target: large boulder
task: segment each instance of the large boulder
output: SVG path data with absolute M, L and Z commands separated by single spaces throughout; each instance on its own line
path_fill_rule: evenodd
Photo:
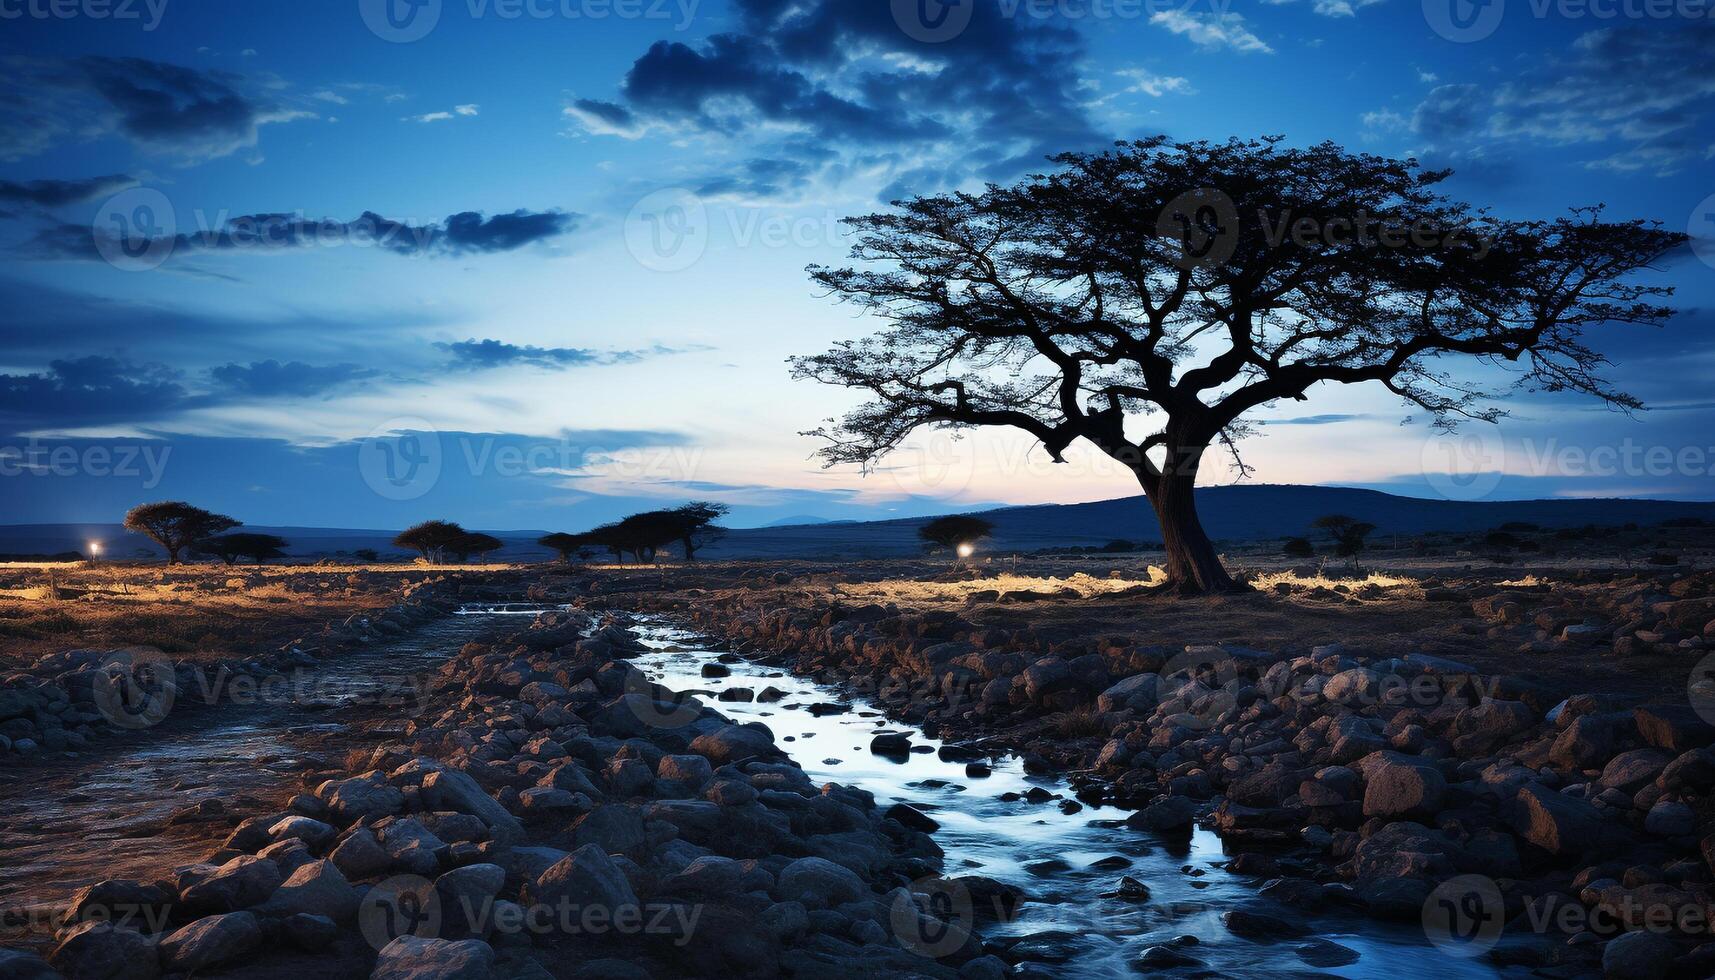
M 59 974 L 36 954 L 17 950 L 0 949 L 0 976 L 9 980 L 62 980 Z
M 202 914 L 232 912 L 252 907 L 268 899 L 283 882 L 284 876 L 275 861 L 248 855 L 239 855 L 221 865 L 199 864 L 178 869 L 174 877 L 181 904 L 194 912 Z
M 1441 808 L 1447 783 L 1438 768 L 1430 761 L 1389 751 L 1383 751 L 1365 759 L 1361 767 L 1365 775 L 1363 810 L 1366 817 L 1398 818 L 1412 816 L 1429 816 Z
M 403 791 L 388 782 L 384 774 L 377 770 L 347 779 L 326 781 L 316 788 L 316 796 L 326 804 L 331 815 L 345 825 L 364 819 L 374 820 L 400 812 L 404 805 Z
M 49 958 L 50 964 L 68 980 L 156 980 L 160 973 L 158 955 L 153 942 L 138 932 L 98 920 L 78 924 L 65 932 Z
M 1637 730 L 1647 744 L 1676 754 L 1715 743 L 1715 729 L 1689 705 L 1653 705 L 1634 708 L 1633 717 Z
M 804 857 L 791 862 L 778 874 L 777 885 L 782 901 L 798 901 L 810 908 L 831 907 L 867 896 L 871 891 L 855 872 L 831 861 L 816 857 Z
M 1534 781 L 1522 786 L 1507 810 L 1507 820 L 1522 838 L 1550 853 L 1559 856 L 1580 854 L 1598 847 L 1608 837 L 1607 828 L 1600 813 L 1590 803 L 1552 790 Z
M 481 819 L 489 831 L 491 839 L 499 844 L 506 845 L 522 842 L 524 838 L 523 824 L 488 794 L 468 774 L 450 769 L 441 769 L 427 773 L 420 788 L 423 798 L 432 810 L 451 810 L 474 815 Z
M 714 766 L 728 765 L 748 758 L 771 759 L 779 754 L 773 736 L 759 725 L 726 725 L 714 731 L 699 736 L 690 742 L 689 751 L 708 758 Z
M 264 937 L 256 915 L 246 910 L 198 919 L 172 933 L 160 942 L 159 951 L 164 966 L 172 972 L 193 973 L 239 959 L 257 948 Z
M 325 915 L 339 922 L 348 922 L 355 916 L 359 901 L 358 893 L 330 860 L 318 860 L 302 866 L 289 877 L 256 911 L 269 916 L 287 916 L 299 913 Z
M 1672 941 L 1654 932 L 1639 931 L 1625 933 L 1610 941 L 1603 950 L 1602 970 L 1605 980 L 1659 980 L 1672 974 L 1678 949 Z
M 479 940 L 452 941 L 417 937 L 406 935 L 392 940 L 380 952 L 369 980 L 490 980 L 494 975 L 495 953 L 488 944 Z
M 1146 711 L 1152 708 L 1158 699 L 1157 695 L 1159 678 L 1155 673 L 1140 673 L 1125 678 L 1111 685 L 1098 696 L 1097 703 L 1098 709 L 1105 712 L 1127 709 Z
M 619 908 L 637 906 L 638 900 L 628 880 L 618 867 L 600 847 L 594 844 L 586 844 L 550 867 L 523 891 L 521 899 L 526 906 L 537 905 L 557 908 L 563 902 L 582 908 L 597 907 L 612 911 Z

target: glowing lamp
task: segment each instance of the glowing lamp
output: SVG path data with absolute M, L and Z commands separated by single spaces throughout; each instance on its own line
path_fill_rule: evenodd
M 974 545 L 968 543 L 961 543 L 956 547 L 957 555 L 961 558 L 966 558 L 970 556 L 974 553 Z

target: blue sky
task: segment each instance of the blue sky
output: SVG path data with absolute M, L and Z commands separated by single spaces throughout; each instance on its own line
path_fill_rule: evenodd
M 844 257 L 840 216 L 877 209 L 891 196 L 1008 181 L 1043 167 L 1043 155 L 1157 133 L 1190 140 L 1280 134 L 1454 168 L 1447 191 L 1509 217 L 1552 216 L 1581 203 L 1715 236 L 1715 6 L 1525 0 L 1296 0 L 1232 4 L 977 0 L 944 10 L 963 31 L 938 39 L 912 3 L 424 0 L 416 9 L 373 2 L 0 0 L 0 47 L 8 90 L 0 114 L 0 479 L 7 523 L 108 520 L 143 498 L 188 497 L 255 523 L 391 527 L 442 515 L 487 528 L 583 528 L 643 507 L 700 497 L 730 502 L 737 525 L 796 517 L 888 517 L 1002 503 L 1090 500 L 1137 492 L 1129 474 L 1089 453 L 1056 468 L 1016 434 L 924 435 L 876 473 L 821 469 L 805 431 L 853 404 L 855 395 L 789 379 L 785 361 L 873 327 L 817 294 L 802 270 Z M 1676 286 L 1680 316 L 1664 330 L 1597 332 L 1615 378 L 1652 408 L 1632 418 L 1564 397 L 1513 397 L 1504 424 L 1448 443 L 1400 422 L 1406 410 L 1383 390 L 1323 389 L 1310 402 L 1264 411 L 1244 449 L 1258 481 L 1358 485 L 1425 494 L 1564 495 L 1715 497 L 1715 400 L 1708 396 L 1715 248 L 1673 256 L 1652 279 Z M 142 255 L 101 247 L 147 226 Z

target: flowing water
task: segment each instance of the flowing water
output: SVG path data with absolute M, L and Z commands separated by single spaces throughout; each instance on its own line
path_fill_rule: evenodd
M 660 683 L 680 692 L 702 692 L 735 721 L 763 721 L 811 778 L 868 789 L 882 806 L 906 801 L 941 823 L 933 837 L 946 853 L 946 874 L 982 874 L 1020 887 L 1029 898 L 1013 919 L 982 929 L 986 936 L 1019 940 L 1017 949 L 1050 973 L 1069 976 L 1134 975 L 1131 964 L 1145 948 L 1188 934 L 1201 942 L 1186 949 L 1218 973 L 1237 977 L 1315 973 L 1296 951 L 1303 940 L 1263 945 L 1230 935 L 1220 920 L 1221 911 L 1239 906 L 1270 912 L 1250 883 L 1220 869 L 1225 856 L 1217 836 L 1199 829 L 1185 841 L 1124 828 L 1125 811 L 1094 805 L 1063 814 L 1073 790 L 1060 779 L 1026 775 L 1016 757 L 998 756 L 980 778 L 929 750 L 894 758 L 871 754 L 868 742 L 878 731 L 909 732 L 914 745 L 937 751 L 944 743 L 886 718 L 875 705 L 834 688 L 729 656 L 655 617 L 644 617 L 637 631 L 650 652 L 633 661 Z M 242 812 L 268 812 L 303 770 L 337 765 L 350 719 L 374 719 L 361 710 L 371 697 L 415 692 L 414 683 L 469 641 L 488 639 L 545 607 L 515 603 L 469 607 L 402 637 L 325 662 L 293 696 L 271 696 L 175 714 L 125 747 L 88 752 L 78 759 L 0 773 L 0 908 L 15 918 L 0 933 L 0 941 L 41 939 L 44 925 L 76 888 L 104 878 L 152 879 L 201 858 L 226 831 L 225 821 L 161 827 L 172 813 L 213 797 Z M 1484 963 L 1439 953 L 1417 929 L 1349 917 L 1322 916 L 1318 936 L 1359 954 L 1349 965 L 1322 968 L 1322 975 L 1391 979 L 1501 976 Z M 773 703 L 714 702 L 727 687 L 784 691 Z M 1152 893 L 1147 902 L 1109 896 L 1122 873 L 1144 882 Z M 728 678 L 703 678 L 701 667 L 719 659 L 731 669 Z M 1053 797 L 1037 804 L 1021 798 L 1035 788 Z M 811 713 L 812 705 L 844 705 L 842 713 Z
M 219 705 L 176 710 L 157 726 L 131 735 L 130 745 L 99 747 L 73 759 L 43 760 L 28 768 L 0 770 L 0 908 L 7 915 L 0 936 L 37 935 L 77 888 L 108 878 L 151 880 L 170 873 L 173 867 L 201 860 L 228 831 L 225 820 L 162 826 L 173 813 L 208 799 L 219 799 L 230 811 L 268 813 L 278 807 L 283 787 L 294 786 L 303 770 L 338 765 L 351 710 L 374 704 L 408 711 L 420 689 L 419 681 L 466 642 L 491 637 L 510 616 L 539 613 L 542 605 L 466 606 L 453 616 L 426 623 L 408 634 L 334 657 L 309 670 L 277 675 L 265 686 L 238 681 L 223 685 Z
M 982 874 L 1022 888 L 1028 899 L 1013 920 L 982 930 L 985 936 L 1026 937 L 1016 951 L 1028 951 L 1047 971 L 1064 976 L 1134 976 L 1133 962 L 1144 949 L 1187 934 L 1201 941 L 1183 949 L 1229 977 L 1316 972 L 1296 951 L 1305 940 L 1260 944 L 1230 935 L 1220 913 L 1237 906 L 1291 918 L 1292 911 L 1257 898 L 1255 883 L 1228 874 L 1218 866 L 1227 858 L 1216 835 L 1199 829 L 1185 842 L 1126 828 L 1120 823 L 1128 811 L 1097 806 L 1063 814 L 1057 804 L 1074 796 L 1064 780 L 1025 774 L 1017 757 L 994 758 L 989 776 L 972 778 L 963 762 L 945 762 L 933 751 L 886 758 L 869 752 L 870 739 L 878 732 L 910 732 L 913 745 L 939 750 L 944 743 L 908 726 L 891 722 L 872 703 L 777 669 L 727 657 L 728 678 L 703 678 L 700 670 L 722 652 L 698 642 L 696 635 L 648 618 L 637 633 L 652 652 L 632 661 L 659 683 L 679 692 L 708 692 L 708 700 L 736 721 L 762 721 L 796 762 L 817 782 L 834 781 L 871 791 L 880 806 L 908 802 L 942 824 L 933 836 L 945 852 L 945 874 Z M 1422 929 L 1351 917 L 1316 917 L 1317 937 L 1354 950 L 1359 959 L 1345 966 L 1320 968 L 1325 976 L 1406 978 L 1492 977 L 1505 975 L 1483 962 L 1443 953 L 1427 942 Z M 775 703 L 714 702 L 719 692 L 732 686 L 760 691 L 770 685 L 786 695 Z M 1146 902 L 1108 896 L 1123 873 L 1143 882 L 1153 895 Z M 1056 797 L 1040 804 L 1016 799 L 1037 787 Z M 849 705 L 845 713 L 812 714 L 811 704 Z M 1130 864 L 1117 870 L 1109 859 L 1118 857 Z

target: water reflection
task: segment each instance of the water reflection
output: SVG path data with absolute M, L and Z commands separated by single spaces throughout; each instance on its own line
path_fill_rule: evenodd
M 633 661 L 660 683 L 677 691 L 707 691 L 709 701 L 736 721 L 762 720 L 784 748 L 816 782 L 836 781 L 869 790 L 881 806 L 907 801 L 942 824 L 934 837 L 946 853 L 945 872 L 982 874 L 1021 887 L 1029 898 L 1016 919 L 984 930 L 986 936 L 1023 937 L 1021 947 L 1050 974 L 1069 976 L 1135 976 L 1140 952 L 1179 936 L 1196 936 L 1199 944 L 1184 949 L 1214 972 L 1233 976 L 1286 975 L 1410 978 L 1507 976 L 1486 964 L 1443 954 L 1427 943 L 1421 929 L 1350 918 L 1319 917 L 1317 939 L 1335 942 L 1357 953 L 1356 963 L 1315 969 L 1296 952 L 1314 939 L 1260 944 L 1231 935 L 1219 914 L 1238 905 L 1291 918 L 1293 911 L 1256 897 L 1256 884 L 1216 867 L 1226 859 L 1218 836 L 1199 829 L 1184 840 L 1138 832 L 1120 825 L 1127 811 L 1092 805 L 1064 814 L 1058 804 L 1074 797 L 1071 788 L 1059 779 L 1025 774 L 1017 757 L 991 758 L 988 776 L 968 775 L 965 762 L 941 759 L 942 741 L 886 718 L 869 702 L 807 679 L 727 656 L 728 677 L 702 677 L 702 666 L 721 656 L 690 633 L 650 618 L 637 631 L 652 652 Z M 870 753 L 869 742 L 879 732 L 909 732 L 914 751 L 890 758 Z M 769 686 L 785 694 L 775 701 L 715 701 L 721 691 L 739 687 L 759 693 Z M 1123 874 L 1147 885 L 1147 901 L 1113 895 Z M 844 713 L 811 712 L 811 704 L 849 705 Z M 1021 798 L 1034 789 L 1049 795 L 1043 803 Z

